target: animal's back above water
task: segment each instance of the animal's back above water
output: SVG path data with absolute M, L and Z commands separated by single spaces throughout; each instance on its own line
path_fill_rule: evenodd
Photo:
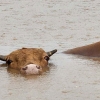
M 96 57 L 100 57 L 100 42 L 96 42 L 98 43 L 95 43 L 88 45 L 75 48 L 67 50 L 68 51 L 64 51 L 64 53 L 69 54 L 74 54 L 86 56 Z

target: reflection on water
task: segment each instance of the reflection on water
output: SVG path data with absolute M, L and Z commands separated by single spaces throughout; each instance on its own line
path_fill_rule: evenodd
M 41 75 L 28 75 L 30 76 L 20 74 L 20 72 L 13 69 L 8 69 L 4 62 L 0 61 L 0 100 L 100 100 L 100 63 L 99 58 L 91 58 L 68 55 L 62 54 L 61 52 L 66 50 L 72 48 L 92 43 L 96 42 L 100 40 L 100 4 L 99 0 L 16 0 L 18 1 L 10 0 L 2 0 L 2 3 L 0 0 L 0 54 L 4 55 L 8 54 L 14 50 L 24 47 L 33 47 L 42 48 L 47 51 L 54 49 L 58 49 L 58 52 L 52 56 L 50 60 L 50 64 L 48 65 L 48 69 Z

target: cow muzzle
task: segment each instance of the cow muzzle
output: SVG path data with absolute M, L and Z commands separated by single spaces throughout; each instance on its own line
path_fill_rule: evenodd
M 41 74 L 42 70 L 43 69 L 39 66 L 34 64 L 29 64 L 25 66 L 26 67 L 21 68 L 21 73 L 28 74 L 26 75 L 37 74 Z

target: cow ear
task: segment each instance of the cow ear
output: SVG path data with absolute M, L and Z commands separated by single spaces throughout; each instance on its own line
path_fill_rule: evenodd
M 47 61 L 50 59 L 49 56 L 46 56 L 43 58 Z
M 28 67 L 26 66 L 27 67 L 23 67 L 22 70 L 27 70 Z
M 6 63 L 8 64 L 10 64 L 14 61 L 10 60 L 7 60 Z

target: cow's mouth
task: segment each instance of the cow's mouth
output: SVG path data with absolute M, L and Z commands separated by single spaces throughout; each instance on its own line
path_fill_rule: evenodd
M 29 64 L 25 66 L 26 67 L 21 68 L 21 72 L 28 75 L 33 74 L 40 74 L 42 72 L 42 68 L 41 67 L 34 64 Z

